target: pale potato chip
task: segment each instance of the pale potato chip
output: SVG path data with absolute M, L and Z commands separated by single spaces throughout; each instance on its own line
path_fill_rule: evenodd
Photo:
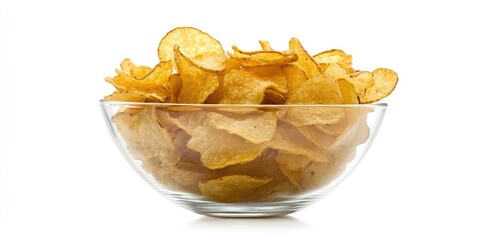
M 326 156 L 326 152 L 322 149 L 309 140 L 294 127 L 286 123 L 282 122 L 277 122 L 277 130 L 272 140 L 268 144 L 269 147 L 274 149 L 281 150 L 287 152 L 306 156 L 310 159 L 314 161 L 319 161 L 324 162 L 329 160 Z
M 334 123 L 330 124 L 316 124 L 314 125 L 317 129 L 326 134 L 333 136 L 337 136 L 343 133 L 350 125 L 354 123 L 357 117 L 358 111 L 358 109 L 345 108 L 344 110 L 345 114 L 343 118 L 340 120 Z
M 294 38 L 292 38 L 289 43 L 289 46 L 290 50 L 298 56 L 298 60 L 296 62 L 292 63 L 297 66 L 302 70 L 304 71 L 308 79 L 310 79 L 316 77 L 321 74 L 321 72 L 317 64 L 314 60 L 307 52 L 303 47 L 298 39 Z
M 158 121 L 168 129 L 176 130 L 177 127 L 185 131 L 188 135 L 192 135 L 194 129 L 200 126 L 202 126 L 207 118 L 207 113 L 203 111 L 191 111 L 177 112 L 177 113 L 165 111 L 159 109 L 157 112 Z
M 283 116 L 280 116 L 280 118 L 294 126 L 301 126 L 317 124 L 332 124 L 336 123 L 341 120 L 345 116 L 345 112 L 344 108 L 340 107 L 305 107 L 298 106 L 289 109 Z
M 213 112 L 207 113 L 207 118 L 211 126 L 215 127 L 216 129 L 220 129 L 225 130 L 230 133 L 237 135 L 251 142 L 256 144 L 260 144 L 271 140 L 275 133 L 277 120 L 275 114 L 272 112 L 263 112 L 260 114 L 238 115 L 230 115 L 228 116 Z
M 396 86 L 398 81 L 398 77 L 396 73 L 389 69 L 383 68 L 379 68 L 372 71 L 372 73 L 374 80 L 374 85 L 369 88 L 367 88 L 364 94 L 360 94 L 360 101 L 363 103 L 370 103 L 378 101 L 386 97 L 393 91 Z
M 158 56 L 161 62 L 174 60 L 174 46 L 176 45 L 183 50 L 182 51 L 186 58 L 191 59 L 195 64 L 204 68 L 216 71 L 222 71 L 225 67 L 226 56 L 221 44 L 215 39 L 206 33 L 191 27 L 179 27 L 172 30 L 165 35 L 160 42 L 158 48 Z
M 359 98 L 353 84 L 348 81 L 344 79 L 338 79 L 337 81 L 342 97 L 343 101 L 341 102 L 344 104 L 359 104 Z
M 332 49 L 316 54 L 313 58 L 317 64 L 334 63 L 340 65 L 343 69 L 349 73 L 353 73 L 355 71 L 352 67 L 352 57 L 351 55 L 347 55 L 344 51 L 337 49 Z
M 158 122 L 155 112 L 152 108 L 145 108 L 145 109 L 134 111 L 127 111 L 116 114 L 112 120 L 115 124 L 124 141 L 126 142 L 128 151 L 129 151 L 133 158 L 140 160 L 145 160 L 156 157 L 165 157 L 174 150 L 174 146 L 166 129 L 162 128 Z
M 178 72 L 182 80 L 182 85 L 177 99 L 179 103 L 203 103 L 211 93 L 212 94 L 218 87 L 219 85 L 219 79 L 221 76 L 217 73 L 201 67 L 202 66 L 197 65 L 185 56 L 180 50 L 178 45 L 174 47 L 174 58 Z
M 318 146 L 318 147 L 327 151 L 330 150 L 331 147 L 335 140 L 335 137 L 334 137 L 330 135 L 326 134 L 315 127 L 315 125 L 306 125 L 304 126 L 299 126 L 298 125 L 297 130 L 313 143 Z
M 190 140 L 187 145 L 191 149 L 200 152 L 203 165 L 211 169 L 219 169 L 231 165 L 249 162 L 253 160 L 261 154 L 266 149 L 267 145 L 265 144 L 255 144 L 247 141 L 243 138 L 223 130 L 219 130 L 208 126 L 201 126 L 194 129 Z
M 303 155 L 294 154 L 282 151 L 278 151 L 277 155 L 275 159 L 280 169 L 283 173 L 289 180 L 293 184 L 298 187 L 301 187 L 300 183 L 302 179 L 303 170 L 306 166 L 312 162 L 309 158 Z
M 348 148 L 348 146 L 356 146 L 365 142 L 369 138 L 370 132 L 367 121 L 367 115 L 370 110 L 368 108 L 364 109 L 359 108 L 356 112 L 351 112 L 352 123 L 340 134 L 332 144 L 332 148 L 341 150 L 342 149 Z
M 310 79 L 302 84 L 290 97 L 285 104 L 338 104 L 342 103 L 342 99 L 339 87 L 337 82 L 335 78 L 329 75 L 319 75 L 314 78 Z
M 231 175 L 227 176 L 224 176 L 220 178 L 211 180 L 205 182 L 201 182 L 198 186 L 203 195 L 213 200 L 220 202 L 240 202 L 252 200 L 252 196 L 254 196 L 255 191 L 272 180 L 271 178 L 263 178 L 253 177 L 246 175 Z
M 281 52 L 272 50 L 268 51 L 263 50 L 257 51 L 253 51 L 249 52 L 241 50 L 234 45 L 232 48 L 234 50 L 233 54 L 228 53 L 230 57 L 238 60 L 242 66 L 262 66 L 284 64 L 291 63 L 297 61 L 298 58 L 296 54 L 290 51 Z

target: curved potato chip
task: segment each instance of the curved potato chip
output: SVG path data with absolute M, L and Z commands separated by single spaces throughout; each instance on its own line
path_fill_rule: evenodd
M 356 146 L 363 143 L 367 141 L 370 135 L 370 129 L 367 122 L 367 115 L 370 110 L 368 109 L 358 109 L 358 111 L 351 113 L 352 122 L 336 139 L 333 143 L 332 146 L 333 149 L 339 149 L 337 150 L 349 148 L 349 146 Z
M 130 102 L 165 102 L 164 98 L 153 93 L 147 93 L 135 91 L 126 91 L 120 92 L 116 91 L 110 95 L 104 97 L 105 100 L 117 101 Z
M 308 79 L 304 71 L 300 69 L 297 65 L 290 64 L 289 65 L 285 65 L 282 69 L 286 79 L 287 83 L 288 91 L 286 94 L 287 97 L 291 96 L 304 82 L 308 80 Z
M 176 127 L 181 129 L 185 131 L 188 135 L 192 135 L 194 129 L 200 126 L 202 126 L 207 118 L 207 113 L 203 111 L 188 111 L 176 113 L 171 113 L 167 111 L 157 110 L 157 116 L 160 122 L 168 128 L 171 129 Z
M 274 149 L 281 150 L 287 152 L 306 156 L 310 159 L 314 161 L 320 161 L 324 162 L 328 161 L 325 151 L 317 146 L 309 140 L 294 127 L 286 123 L 280 122 L 277 125 L 277 130 L 273 138 L 269 143 L 269 147 Z
M 237 135 L 253 143 L 258 144 L 266 142 L 271 140 L 275 133 L 277 122 L 276 115 L 272 112 L 264 112 L 260 114 L 238 115 L 228 116 L 213 112 L 207 114 L 208 121 L 211 125 L 217 129 L 225 130 L 230 133 Z
M 372 73 L 371 73 L 367 71 L 360 71 L 354 73 L 350 75 L 351 77 L 351 83 L 353 84 L 358 95 L 364 95 L 367 89 L 372 87 L 374 84 L 374 79 Z
M 170 95 L 169 102 L 174 103 L 178 102 L 177 101 L 178 96 L 181 89 L 182 84 L 182 80 L 178 74 L 172 74 L 169 79 L 170 93 Z
M 273 51 L 273 50 L 269 42 L 268 41 L 260 40 L 259 39 L 259 43 L 262 49 L 262 50 L 267 51 Z
M 340 107 L 327 107 L 329 108 L 321 107 L 317 108 L 307 107 L 296 107 L 288 110 L 285 115 L 280 118 L 294 126 L 301 126 L 317 124 L 333 124 L 339 121 L 343 118 L 345 114 L 345 110 Z
M 158 47 L 158 56 L 161 61 L 171 61 L 174 57 L 174 46 L 177 45 L 181 48 L 186 58 L 190 59 L 200 66 L 217 71 L 222 71 L 225 67 L 223 63 L 226 61 L 226 56 L 221 44 L 207 33 L 191 27 L 178 27 L 168 32 L 161 40 Z
M 219 130 L 208 126 L 201 126 L 194 129 L 190 140 L 187 145 L 191 149 L 200 152 L 203 165 L 211 169 L 219 169 L 231 165 L 249 162 L 253 160 L 261 154 L 266 148 L 266 144 L 254 144 L 247 141 L 243 138 L 223 130 Z
M 336 78 L 334 79 L 341 79 L 350 80 L 350 76 L 345 69 L 343 69 L 340 65 L 333 63 L 326 63 L 328 64 L 323 64 L 322 67 L 323 74 L 327 74 L 332 76 Z
M 243 70 L 232 70 L 224 75 L 224 93 L 220 103 L 225 104 L 260 104 L 264 98 L 264 94 L 266 89 L 274 86 L 274 83 L 270 81 L 265 81 L 251 72 L 241 69 Z
M 263 178 L 253 177 L 246 175 L 230 175 L 228 176 L 224 176 L 220 178 L 211 180 L 205 182 L 201 182 L 198 187 L 204 196 L 213 200 L 220 202 L 239 202 L 253 200 L 252 197 L 257 190 L 264 185 L 268 183 L 273 179 L 269 178 Z
M 265 92 L 264 99 L 262 103 L 263 104 L 284 104 L 286 101 L 285 97 L 280 93 L 273 89 L 266 89 Z
M 334 63 L 340 65 L 345 71 L 349 73 L 353 73 L 355 71 L 352 67 L 352 57 L 351 55 L 347 55 L 344 51 L 337 49 L 332 49 L 317 54 L 313 56 L 313 58 L 317 64 Z
M 303 170 L 306 166 L 313 162 L 309 158 L 303 155 L 294 154 L 282 151 L 278 151 L 277 155 L 275 159 L 280 169 L 283 173 L 289 180 L 290 182 L 296 186 L 301 187 L 300 183 L 302 179 L 301 179 L 303 174 Z
M 389 69 L 383 68 L 379 68 L 372 71 L 374 81 L 374 85 L 366 89 L 365 94 L 359 94 L 361 103 L 370 103 L 381 100 L 389 95 L 393 91 L 397 84 L 398 80 L 398 75 L 393 71 Z
M 140 160 L 145 160 L 156 157 L 165 157 L 174 150 L 174 146 L 166 129 L 162 128 L 158 122 L 155 112 L 151 107 L 134 112 L 130 111 L 122 112 L 114 116 L 112 120 L 115 124 L 124 141 L 126 142 L 128 151 L 132 154 L 133 158 Z
M 210 71 L 197 65 L 184 55 L 180 50 L 178 45 L 174 47 L 174 57 L 178 72 L 182 80 L 182 85 L 177 99 L 179 103 L 191 103 L 196 104 L 205 102 L 208 96 L 214 92 L 218 88 L 220 75 L 216 72 Z
M 315 124 L 314 126 L 319 130 L 322 132 L 331 136 L 337 136 L 343 133 L 350 125 L 354 123 L 357 117 L 358 111 L 358 109 L 344 109 L 345 113 L 344 117 L 340 120 L 334 123 L 330 124 Z
M 329 75 L 320 75 L 316 77 L 311 79 L 310 79 L 302 84 L 290 97 L 285 104 L 338 104 L 342 103 L 342 99 L 338 84 L 335 78 Z
M 348 81 L 344 79 L 338 79 L 337 81 L 342 97 L 343 101 L 341 102 L 344 104 L 358 104 L 359 102 L 359 98 L 353 84 Z
M 298 60 L 292 64 L 297 65 L 300 69 L 304 71 L 308 79 L 314 78 L 315 77 L 321 74 L 321 72 L 317 64 L 314 60 L 307 52 L 303 47 L 298 39 L 294 38 L 292 38 L 289 43 L 289 46 L 290 50 L 298 56 Z
M 234 45 L 232 48 L 234 50 L 233 54 L 229 54 L 230 57 L 236 59 L 244 66 L 262 66 L 284 64 L 291 63 L 297 61 L 298 58 L 296 54 L 290 51 L 281 52 L 272 50 L 268 51 L 263 50 L 257 51 L 253 51 L 249 52 L 241 50 Z
M 120 65 L 121 69 L 122 72 L 137 79 L 140 79 L 144 77 L 153 70 L 150 67 L 144 66 L 143 65 L 137 66 L 128 58 L 127 58 L 123 60 Z
M 137 79 L 127 74 L 122 71 L 117 70 L 118 75 L 112 78 L 106 78 L 105 80 L 113 85 L 120 91 L 133 91 L 147 93 L 154 93 L 161 97 L 164 101 L 170 94 L 169 87 L 169 80 L 172 70 L 172 62 L 161 62 L 154 67 L 154 69 L 145 76 L 143 78 Z
M 330 150 L 331 147 L 335 140 L 335 137 L 332 136 L 324 133 L 316 128 L 315 125 L 306 125 L 304 126 L 299 126 L 298 125 L 297 130 L 313 143 L 318 146 L 318 147 L 327 151 Z

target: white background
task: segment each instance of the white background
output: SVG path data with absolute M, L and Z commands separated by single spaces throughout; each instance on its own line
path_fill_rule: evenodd
M 480 130 L 479 126 L 480 46 L 480 9 L 474 1 L 290 1 L 136 1 L 1 1 L 0 10 L 0 81 L 0 239 L 168 239 L 186 237 L 197 239 L 313 238 L 332 239 L 480 239 L 480 234 Z M 384 122 L 370 152 L 353 174 L 334 192 L 311 207 L 287 217 L 268 219 L 219 219 L 200 216 L 176 206 L 144 183 L 122 157 L 110 137 L 101 115 L 98 100 L 114 90 L 102 78 L 114 75 L 114 70 L 123 58 L 130 57 L 135 63 L 153 66 L 157 62 L 156 51 L 158 42 L 168 30 L 181 25 L 195 26 L 207 32 L 221 41 L 226 49 L 233 44 L 246 49 L 257 48 L 257 39 L 270 40 L 274 48 L 286 50 L 289 37 L 297 36 L 311 53 L 334 48 L 340 48 L 353 55 L 355 68 L 369 70 L 379 67 L 388 67 L 398 72 L 400 80 L 395 92 L 383 101 L 390 105 Z

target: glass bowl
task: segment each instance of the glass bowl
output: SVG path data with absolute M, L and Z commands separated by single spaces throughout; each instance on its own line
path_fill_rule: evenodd
M 289 214 L 310 205 L 329 193 L 354 169 L 364 156 L 372 143 L 381 124 L 387 105 L 383 104 L 345 105 L 243 105 L 197 104 L 141 103 L 107 101 L 101 99 L 100 103 L 104 118 L 114 141 L 126 159 L 142 178 L 165 197 L 181 206 L 203 215 L 227 217 L 259 217 Z

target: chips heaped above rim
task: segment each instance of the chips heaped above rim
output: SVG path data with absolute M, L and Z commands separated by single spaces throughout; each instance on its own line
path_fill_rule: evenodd
M 340 65 L 343 69 L 349 73 L 353 73 L 355 71 L 352 66 L 352 56 L 347 54 L 343 51 L 338 49 L 332 49 L 322 52 L 321 52 L 313 56 L 313 58 L 317 64 L 323 64 L 334 63 Z
M 397 84 L 398 80 L 398 75 L 393 71 L 389 69 L 383 68 L 378 68 L 372 71 L 374 85 L 366 89 L 365 93 L 359 94 L 361 103 L 372 103 L 384 98 L 388 96 L 395 88 Z
M 192 27 L 178 27 L 168 32 L 162 39 L 159 44 L 157 53 L 160 61 L 172 61 L 174 58 L 174 46 L 177 45 L 181 49 L 185 56 L 199 66 L 214 71 L 222 71 L 225 67 L 225 62 L 227 58 L 220 42 L 212 37 L 208 34 L 202 31 Z
M 242 66 L 262 66 L 275 65 L 286 64 L 294 62 L 298 60 L 298 58 L 296 54 L 290 51 L 285 51 L 283 52 L 270 50 L 246 51 L 240 49 L 234 45 L 232 48 L 234 53 L 227 53 L 230 57 L 238 60 Z
M 177 44 L 174 48 L 174 58 L 178 73 L 182 81 L 181 87 L 177 99 L 179 103 L 190 103 L 197 104 L 204 103 L 208 96 L 214 92 L 218 88 L 220 75 L 216 72 L 209 70 L 197 65 L 182 53 L 180 48 Z
M 304 71 L 308 79 L 314 78 L 315 77 L 321 74 L 321 72 L 317 64 L 314 60 L 303 47 L 298 39 L 294 38 L 292 38 L 289 43 L 289 46 L 290 50 L 298 56 L 298 60 L 292 64 L 299 66 L 298 67 Z

